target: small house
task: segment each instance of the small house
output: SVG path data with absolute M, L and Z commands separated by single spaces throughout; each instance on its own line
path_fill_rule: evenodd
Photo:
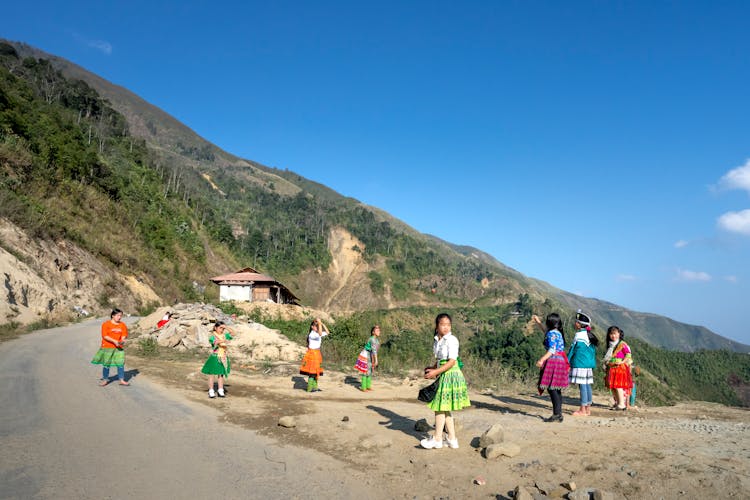
M 281 304 L 298 304 L 299 299 L 286 287 L 272 277 L 259 273 L 254 268 L 245 268 L 234 273 L 214 277 L 209 279 L 219 286 L 219 301 L 253 302 L 271 302 Z

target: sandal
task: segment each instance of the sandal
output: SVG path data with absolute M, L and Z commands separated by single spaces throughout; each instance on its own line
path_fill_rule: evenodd
M 109 384 L 109 380 L 104 379 L 100 379 L 99 384 L 99 386 L 105 386 Z

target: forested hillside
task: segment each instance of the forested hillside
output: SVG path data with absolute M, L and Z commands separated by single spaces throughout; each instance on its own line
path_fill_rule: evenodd
M 434 315 L 435 308 L 456 311 L 471 343 L 471 354 L 483 363 L 499 363 L 523 377 L 531 371 L 539 342 L 527 331 L 530 314 L 559 310 L 568 316 L 575 307 L 569 295 L 529 279 L 478 250 L 450 244 L 415 231 L 396 219 L 289 171 L 278 170 L 236 158 L 203 141 L 173 119 L 165 119 L 140 99 L 130 106 L 123 89 L 107 98 L 87 80 L 69 77 L 60 70 L 73 64 L 29 56 L 32 48 L 0 42 L 0 219 L 6 219 L 36 240 L 78 247 L 97 268 L 98 280 L 74 286 L 95 289 L 97 313 L 117 303 L 145 312 L 157 304 L 134 296 L 128 276 L 157 293 L 156 303 L 191 300 L 216 301 L 217 291 L 207 278 L 249 265 L 286 283 L 309 306 L 325 306 L 337 315 L 341 329 L 361 315 L 401 318 L 389 348 L 407 357 L 423 348 L 408 333 L 422 333 L 424 316 Z M 48 313 L 70 311 L 73 301 L 65 291 L 48 299 Z M 2 240 L 0 250 L 13 255 L 31 268 L 47 266 Z M 749 378 L 744 365 L 728 374 L 717 370 L 710 380 L 730 377 L 741 385 Z M 691 348 L 714 346 L 720 337 L 705 330 Z M 352 274 L 336 276 L 343 254 L 347 254 Z M 647 338 L 656 333 L 621 324 L 632 335 Z M 8 293 L 8 302 L 22 306 L 27 293 Z M 6 273 L 7 289 L 14 278 Z M 686 364 L 701 359 L 687 357 Z M 609 317 L 599 316 L 602 326 Z

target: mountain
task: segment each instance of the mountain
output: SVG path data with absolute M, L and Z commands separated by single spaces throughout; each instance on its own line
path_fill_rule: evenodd
M 493 307 L 528 303 L 537 313 L 559 308 L 572 311 L 580 307 L 590 311 L 598 325 L 619 324 L 627 333 L 655 345 L 679 350 L 724 349 L 747 352 L 750 347 L 725 339 L 702 327 L 687 325 L 659 316 L 631 311 L 606 302 L 577 296 L 521 274 L 478 249 L 450 243 L 419 232 L 389 214 L 287 170 L 276 169 L 225 152 L 161 110 L 128 91 L 68 61 L 22 43 L 3 41 L 0 47 L 3 75 L 0 102 L 0 163 L 1 169 L 0 257 L 5 273 L 6 298 L 0 312 L 10 321 L 27 321 L 84 306 L 99 313 L 115 303 L 143 311 L 155 304 L 180 300 L 215 300 L 216 292 L 206 278 L 250 265 L 286 284 L 305 304 L 339 313 L 409 307 Z

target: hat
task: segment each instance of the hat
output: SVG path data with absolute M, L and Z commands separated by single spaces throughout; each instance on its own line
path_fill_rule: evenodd
M 591 320 L 589 316 L 581 311 L 581 309 L 578 309 L 575 318 L 577 322 L 585 326 L 590 326 Z

